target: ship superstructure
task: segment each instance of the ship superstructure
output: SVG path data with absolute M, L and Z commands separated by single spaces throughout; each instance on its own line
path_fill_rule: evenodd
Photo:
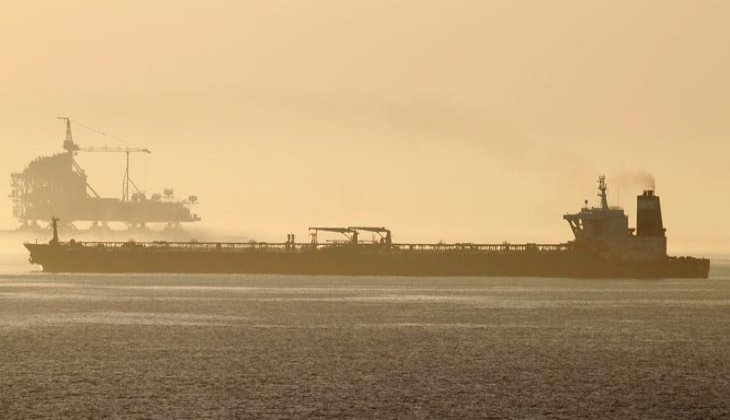
M 70 118 L 60 117 L 65 121 L 66 131 L 62 152 L 51 156 L 38 158 L 29 163 L 23 171 L 11 174 L 11 197 L 13 201 L 13 215 L 21 224 L 21 228 L 36 228 L 39 221 L 47 220 L 50 214 L 59 217 L 66 227 L 73 227 L 73 222 L 91 222 L 91 228 L 108 229 L 108 222 L 121 222 L 132 228 L 144 228 L 149 223 L 159 223 L 174 229 L 179 228 L 180 224 L 200 221 L 199 217 L 191 212 L 190 206 L 197 203 L 197 196 L 191 196 L 184 200 L 175 199 L 173 189 L 166 189 L 163 194 L 153 194 L 149 197 L 137 187 L 130 175 L 130 155 L 138 153 L 150 154 L 150 149 L 130 147 L 81 147 L 74 141 Z M 120 153 L 126 155 L 126 163 L 122 186 L 121 198 L 104 198 L 90 185 L 86 173 L 75 160 L 75 155 L 80 152 L 97 153 Z
M 629 228 L 629 218 L 621 207 L 609 206 L 605 176 L 599 177 L 598 195 L 600 199 L 600 206 L 589 208 L 586 199 L 586 204 L 578 213 L 568 214 L 563 216 L 570 226 L 575 238 L 575 245 L 579 247 L 587 247 L 596 251 L 608 258 L 616 260 L 648 260 L 665 258 L 667 254 L 667 242 L 662 220 L 660 201 L 652 189 L 645 190 L 642 194 L 637 197 L 637 229 Z
M 628 228 L 628 218 L 621 209 L 608 207 L 605 179 L 601 178 L 599 184 L 601 204 L 598 208 L 584 207 L 579 213 L 564 215 L 575 235 L 575 241 L 557 244 L 512 244 L 438 243 L 434 244 L 394 243 L 389 229 L 375 226 L 310 227 L 310 242 L 298 243 L 291 233 L 283 243 L 249 242 L 244 243 L 152 242 L 58 242 L 57 236 L 48 244 L 25 244 L 31 255 L 30 262 L 42 265 L 45 272 L 166 272 L 189 273 L 241 273 L 327 275 L 455 276 L 513 276 L 612 278 L 706 278 L 709 272 L 710 260 L 690 257 L 670 257 L 666 255 L 666 241 L 658 198 L 651 189 L 637 197 L 638 217 L 636 232 Z M 323 232 L 341 235 L 340 239 L 321 242 L 319 235 Z M 362 241 L 360 237 L 363 232 L 379 236 L 371 241 Z

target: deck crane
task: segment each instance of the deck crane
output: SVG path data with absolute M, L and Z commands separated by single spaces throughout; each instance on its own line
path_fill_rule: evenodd
M 81 147 L 73 141 L 70 118 L 66 117 L 56 117 L 65 121 L 66 125 L 66 135 L 63 147 L 68 153 L 83 152 L 114 153 L 126 153 L 126 164 L 124 176 L 122 183 L 122 196 L 121 201 L 126 202 L 130 201 L 130 185 L 134 188 L 135 192 L 140 193 L 139 189 L 130 177 L 130 153 L 142 153 L 151 154 L 150 150 L 146 148 L 118 147 L 109 147 L 105 146 L 99 147 Z M 87 186 L 98 199 L 98 194 L 88 183 Z M 74 166 L 77 170 L 82 171 L 78 164 L 74 160 Z
M 336 227 L 309 227 L 310 235 L 312 239 L 312 243 L 317 245 L 317 235 L 319 231 L 332 232 L 339 233 L 343 235 L 347 238 L 349 243 L 356 245 L 358 242 L 358 231 L 350 228 Z
M 358 226 L 356 227 L 349 227 L 348 229 L 355 231 L 360 231 L 373 232 L 379 235 L 381 239 L 381 244 L 388 246 L 392 245 L 391 231 L 384 227 L 369 227 Z

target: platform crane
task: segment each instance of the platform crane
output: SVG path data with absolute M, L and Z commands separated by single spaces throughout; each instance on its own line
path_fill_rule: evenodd
M 68 153 L 83 152 L 108 153 L 125 153 L 126 157 L 126 164 L 124 176 L 122 183 L 122 196 L 121 201 L 126 202 L 130 201 L 130 187 L 131 185 L 137 194 L 141 191 L 132 180 L 130 176 L 130 153 L 142 153 L 151 154 L 150 150 L 146 148 L 120 147 L 109 147 L 105 146 L 97 147 L 81 147 L 73 141 L 71 126 L 71 121 L 69 117 L 56 117 L 66 122 L 66 135 L 63 147 Z M 87 186 L 98 199 L 98 193 L 87 183 Z M 82 171 L 78 164 L 74 160 L 74 166 L 77 170 Z

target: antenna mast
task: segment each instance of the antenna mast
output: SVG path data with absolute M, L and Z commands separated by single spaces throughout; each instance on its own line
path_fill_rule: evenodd
M 607 191 L 608 189 L 605 180 L 605 175 L 601 175 L 600 177 L 599 175 L 599 193 L 598 195 L 601 199 L 601 208 L 604 210 L 608 210 L 609 208 L 607 197 Z

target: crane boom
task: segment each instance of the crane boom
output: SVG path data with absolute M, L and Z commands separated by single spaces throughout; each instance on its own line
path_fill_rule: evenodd
M 387 245 L 391 245 L 392 243 L 391 231 L 384 227 L 354 226 L 356 227 L 349 227 L 350 230 L 355 231 L 364 231 L 376 233 L 381 237 L 381 242 Z
M 322 231 L 340 233 L 344 234 L 351 233 L 354 231 L 350 228 L 336 227 L 309 227 L 310 232 L 311 231 Z
M 101 146 L 99 147 L 79 147 L 75 149 L 76 151 L 87 152 L 96 152 L 119 153 L 145 153 L 150 154 L 152 153 L 149 149 L 145 148 L 116 147 Z
M 356 245 L 358 242 L 358 231 L 350 228 L 344 227 L 311 227 L 309 228 L 313 243 L 317 243 L 317 233 L 320 231 L 340 233 L 341 234 L 348 238 L 349 242 Z
M 73 139 L 71 127 L 71 121 L 69 117 L 56 117 L 65 121 L 66 127 L 66 133 L 63 146 L 66 151 L 72 155 L 76 152 L 116 153 L 126 153 L 126 167 L 122 184 L 122 201 L 127 202 L 130 198 L 130 184 L 139 194 L 139 190 L 136 185 L 131 179 L 129 174 L 130 162 L 130 153 L 142 153 L 151 154 L 152 152 L 146 148 L 122 147 L 111 147 L 107 146 L 93 147 L 81 147 L 76 144 Z M 87 187 L 98 197 L 98 195 L 87 183 Z M 78 168 L 78 165 L 74 163 Z
M 390 232 L 390 230 L 384 227 L 378 227 L 358 226 L 353 226 L 348 228 L 351 230 L 358 230 L 371 232 L 378 233 L 385 233 Z

